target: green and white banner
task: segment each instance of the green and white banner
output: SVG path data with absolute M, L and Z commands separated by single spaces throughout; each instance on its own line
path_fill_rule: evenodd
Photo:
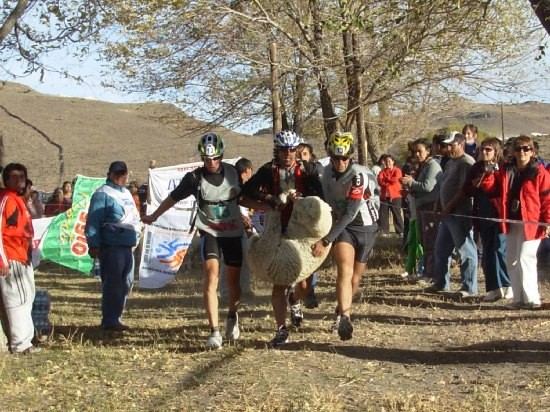
M 54 217 L 45 234 L 42 239 L 41 246 L 41 257 L 82 272 L 86 274 L 90 272 L 93 265 L 93 261 L 88 255 L 88 247 L 84 233 L 88 209 L 92 195 L 98 187 L 105 183 L 106 178 L 93 178 L 77 175 L 73 191 L 73 200 L 72 207 L 64 213 Z

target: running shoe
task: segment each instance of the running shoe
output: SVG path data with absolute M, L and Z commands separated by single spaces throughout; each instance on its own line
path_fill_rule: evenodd
M 503 290 L 505 288 L 498 288 L 487 292 L 487 293 L 483 298 L 483 302 L 495 302 L 503 298 L 504 297 Z
M 290 316 L 292 324 L 294 327 L 299 328 L 301 325 L 303 321 L 303 313 L 301 309 L 301 303 L 299 302 L 290 306 Z
M 284 345 L 289 342 L 289 332 L 288 328 L 284 325 L 278 328 L 276 332 L 275 336 L 269 343 L 270 346 L 274 348 L 283 346 Z
M 289 287 L 286 294 L 287 300 L 288 305 L 290 309 L 290 319 L 293 326 L 297 328 L 301 326 L 303 319 L 303 313 L 301 309 L 301 305 L 300 301 L 295 301 L 294 296 L 293 287 Z
M 350 340 L 352 338 L 353 328 L 352 324 L 349 317 L 344 315 L 341 315 L 338 327 L 338 334 L 341 340 L 346 341 L 346 340 Z
M 229 315 L 226 319 L 226 323 L 225 338 L 228 340 L 237 340 L 240 336 L 239 324 L 238 319 L 238 315 L 236 312 L 234 317 L 229 317 Z
M 210 334 L 210 335 L 207 340 L 206 344 L 206 348 L 209 349 L 221 349 L 222 347 L 222 337 L 219 331 L 215 331 Z

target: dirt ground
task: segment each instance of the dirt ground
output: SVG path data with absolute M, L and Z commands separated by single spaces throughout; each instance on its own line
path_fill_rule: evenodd
M 255 296 L 244 300 L 240 315 L 243 338 L 216 351 L 204 351 L 207 329 L 201 294 L 202 273 L 197 265 L 163 290 L 134 290 L 124 320 L 132 329 L 122 334 L 104 332 L 98 327 L 100 316 L 100 283 L 59 268 L 48 266 L 37 273 L 37 286 L 49 290 L 53 303 L 51 318 L 54 330 L 42 353 L 27 358 L 0 354 L 0 404 L 4 410 L 140 410 L 315 411 L 550 411 L 550 283 L 540 282 L 546 308 L 538 311 L 510 311 L 503 307 L 505 302 L 482 303 L 480 297 L 462 301 L 449 296 L 424 295 L 418 285 L 402 281 L 398 275 L 402 271 L 397 254 L 377 249 L 354 302 L 352 318 L 355 328 L 353 340 L 343 342 L 329 331 L 335 306 L 335 274 L 332 268 L 322 269 L 317 291 L 321 307 L 306 311 L 303 327 L 292 331 L 290 343 L 278 350 L 268 348 L 267 343 L 274 335 L 274 322 L 270 305 L 270 291 L 267 284 L 255 282 Z M 456 268 L 453 273 L 453 290 L 458 289 Z M 483 277 L 480 273 L 480 291 L 484 291 Z M 221 320 L 226 308 L 220 308 Z M 541 278 L 548 274 L 543 268 Z

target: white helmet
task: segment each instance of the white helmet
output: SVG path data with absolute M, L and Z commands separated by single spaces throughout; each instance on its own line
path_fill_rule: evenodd
M 276 148 L 295 148 L 303 141 L 294 131 L 288 130 L 284 130 L 279 132 L 275 136 L 274 140 L 274 144 Z

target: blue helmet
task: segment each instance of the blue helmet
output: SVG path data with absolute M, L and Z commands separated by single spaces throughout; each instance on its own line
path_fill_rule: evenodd
M 275 148 L 295 148 L 303 141 L 294 131 L 288 130 L 284 130 L 277 133 L 274 138 L 274 142 Z

